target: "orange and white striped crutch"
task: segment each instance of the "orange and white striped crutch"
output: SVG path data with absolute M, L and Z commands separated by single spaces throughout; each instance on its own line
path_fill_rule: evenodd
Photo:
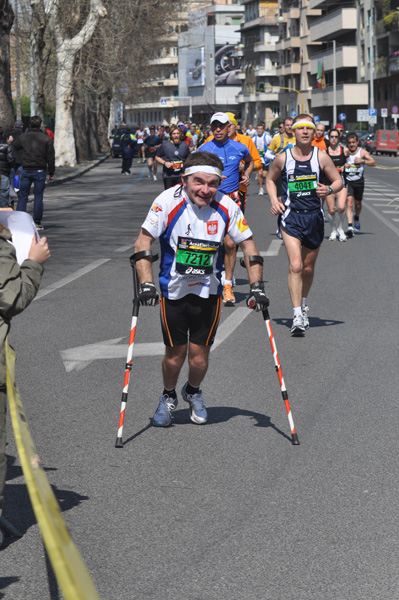
M 133 287 L 134 291 L 131 327 L 129 339 L 129 343 L 126 362 L 120 412 L 117 436 L 115 444 L 115 448 L 123 448 L 123 440 L 122 440 L 127 400 L 128 398 L 128 391 L 132 366 L 132 361 L 134 344 L 140 303 L 138 298 L 139 282 L 136 267 L 136 261 L 146 257 L 151 257 L 151 262 L 155 262 L 158 258 L 158 255 L 152 255 L 151 250 L 144 250 L 134 254 L 129 258 L 133 271 Z
M 298 435 L 296 432 L 293 419 L 289 402 L 288 395 L 278 355 L 275 341 L 270 322 L 270 317 L 268 307 L 261 312 L 265 322 L 272 351 L 276 370 L 278 377 L 283 400 L 284 400 L 285 405 L 291 430 L 291 439 L 293 445 L 299 445 Z

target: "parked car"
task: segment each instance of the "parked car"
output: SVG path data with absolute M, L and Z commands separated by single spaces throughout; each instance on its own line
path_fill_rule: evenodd
M 391 156 L 397 156 L 399 152 L 399 131 L 383 130 L 378 130 L 375 135 L 375 139 L 371 142 L 369 151 L 373 154 L 375 152 L 377 156 L 379 153 L 383 154 L 387 154 Z

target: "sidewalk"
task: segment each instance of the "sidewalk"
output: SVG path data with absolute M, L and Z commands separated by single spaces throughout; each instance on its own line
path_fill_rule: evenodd
M 48 182 L 46 185 L 52 186 L 59 185 L 63 183 L 74 179 L 82 175 L 103 162 L 110 156 L 109 152 L 97 155 L 93 160 L 89 161 L 85 161 L 80 163 L 74 167 L 56 167 L 55 172 L 54 179 L 52 182 Z

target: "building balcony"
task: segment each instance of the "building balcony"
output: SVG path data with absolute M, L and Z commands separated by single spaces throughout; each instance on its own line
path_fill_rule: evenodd
M 252 93 L 248 94 L 244 93 L 237 94 L 236 99 L 237 103 L 254 102 L 278 102 L 279 96 L 277 92 L 258 92 L 256 93 Z
M 329 6 L 336 6 L 336 0 L 310 0 L 309 5 L 310 10 L 317 9 L 324 9 L 328 7 Z
M 256 52 L 269 52 L 276 51 L 277 47 L 276 49 L 277 44 L 273 42 L 269 43 L 261 42 L 257 42 L 254 44 L 253 51 Z
M 176 56 L 168 56 L 166 57 L 161 57 L 149 60 L 148 63 L 151 65 L 177 65 L 178 63 L 178 57 Z
M 399 73 L 399 56 L 394 56 L 396 57 L 388 57 L 388 75 L 397 74 Z
M 357 29 L 357 8 L 341 8 L 324 16 L 310 24 L 310 41 L 314 41 L 331 40 L 343 34 L 353 32 L 355 33 Z
M 286 39 L 281 39 L 276 45 L 276 51 L 287 50 L 285 49 L 296 48 L 300 48 L 300 37 L 298 36 L 293 36 L 295 37 L 284 38 Z
M 368 93 L 369 95 L 369 88 L 368 83 L 345 83 L 336 85 L 336 104 L 339 106 L 346 106 L 361 105 L 368 106 L 369 102 Z M 311 103 L 312 101 L 312 108 L 329 107 L 333 106 L 334 101 L 333 94 L 333 86 L 327 86 L 326 90 L 317 89 L 313 89 Z
M 269 66 L 261 65 L 256 67 L 255 66 L 254 74 L 255 72 L 255 76 L 259 77 L 276 76 L 277 74 L 277 68 L 272 66 Z
M 300 11 L 299 6 L 293 6 L 289 8 L 290 9 L 284 11 L 277 19 L 279 23 L 287 23 L 292 19 L 299 19 L 300 17 Z
M 281 65 L 277 67 L 276 71 L 276 75 L 278 76 L 282 76 L 297 75 L 301 73 L 301 64 L 298 62 L 294 62 L 285 65 Z
M 342 46 L 337 48 L 335 54 L 336 70 L 350 67 L 357 68 L 357 46 Z M 325 72 L 326 71 L 332 71 L 334 67 L 334 62 L 333 51 L 332 49 L 325 52 L 319 53 L 312 55 L 310 63 L 310 71 L 312 75 L 317 75 L 318 71 L 318 64 L 320 59 L 322 59 Z

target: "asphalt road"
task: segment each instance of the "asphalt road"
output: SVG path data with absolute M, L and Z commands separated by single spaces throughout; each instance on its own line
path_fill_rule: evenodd
M 311 326 L 304 339 L 289 337 L 292 313 L 287 286 L 287 260 L 283 246 L 277 242 L 267 199 L 257 195 L 257 184 L 251 183 L 246 215 L 259 248 L 266 255 L 264 271 L 274 334 L 301 446 L 293 446 L 263 318 L 245 309 L 244 299 L 248 289 L 244 269 L 237 267 L 236 308 L 223 308 L 220 342 L 212 352 L 210 368 L 202 388 L 209 407 L 209 423 L 203 427 L 191 424 L 185 403 L 180 399 L 173 426 L 164 430 L 148 426 L 162 390 L 159 308 L 144 307 L 140 312 L 124 433 L 124 449 L 114 449 L 131 317 L 132 277 L 128 256 L 151 202 L 164 186 L 147 178 L 145 166 L 135 164 L 132 177 L 120 177 L 120 160 L 109 160 L 75 181 L 46 190 L 44 223 L 52 254 L 44 275 L 40 294 L 28 310 L 13 320 L 10 340 L 17 353 L 17 379 L 32 435 L 72 536 L 85 561 L 103 600 L 321 600 L 392 600 L 398 597 L 398 467 L 398 341 L 399 202 L 388 203 L 398 195 L 398 159 L 377 157 L 379 165 L 396 169 L 366 169 L 367 185 L 360 233 L 346 243 L 328 242 L 328 224 L 309 301 Z M 0 598 L 39 600 L 60 598 L 30 505 L 10 425 L 7 450 L 9 467 L 4 515 L 24 533 L 21 540 L 9 540 L 1 550 Z M 179 384 L 185 384 L 186 368 Z

